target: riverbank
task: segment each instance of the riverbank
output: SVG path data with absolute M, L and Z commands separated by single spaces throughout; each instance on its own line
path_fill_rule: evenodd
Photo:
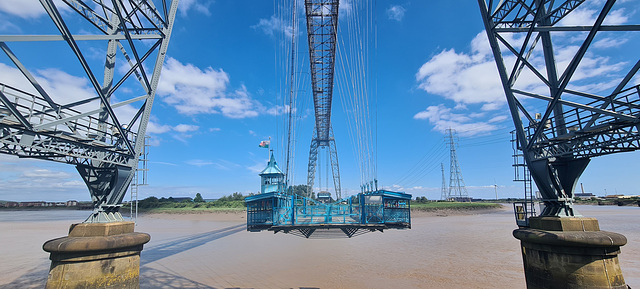
M 453 202 L 431 202 L 421 203 L 411 202 L 411 214 L 419 212 L 446 212 L 450 214 L 458 213 L 463 214 L 475 213 L 485 211 L 497 210 L 501 209 L 504 205 L 493 203 L 489 203 Z M 201 214 L 205 213 L 219 214 L 246 213 L 246 208 L 242 207 L 229 207 L 183 206 L 185 205 L 178 207 L 141 208 L 140 208 L 138 213 L 149 214 L 155 214 L 159 213 L 166 214 Z M 124 213 L 129 212 L 129 208 L 125 207 L 120 210 Z

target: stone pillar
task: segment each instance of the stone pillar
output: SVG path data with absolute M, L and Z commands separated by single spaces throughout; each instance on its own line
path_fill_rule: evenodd
M 145 233 L 134 232 L 135 223 L 131 222 L 114 222 L 110 223 L 84 223 L 71 225 L 68 236 L 47 241 L 43 246 L 44 251 L 50 252 L 51 265 L 46 285 L 46 289 L 71 288 L 139 288 L 139 277 L 140 255 L 144 244 L 150 240 L 150 236 Z
M 514 237 L 520 240 L 527 288 L 532 289 L 542 288 L 549 289 L 583 288 L 587 289 L 606 288 L 627 289 L 618 260 L 621 246 L 625 245 L 627 241 L 624 235 L 612 232 L 600 231 L 597 219 L 580 217 L 531 217 L 530 222 L 530 227 L 516 229 L 513 233 Z

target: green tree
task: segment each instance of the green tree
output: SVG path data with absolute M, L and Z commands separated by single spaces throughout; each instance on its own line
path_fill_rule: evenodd
M 205 202 L 200 193 L 197 193 L 193 201 L 197 203 L 200 203 Z
M 311 192 L 309 192 L 308 187 L 307 185 L 295 185 L 290 187 L 289 186 L 288 192 L 299 196 L 308 197 Z
M 159 206 L 159 202 L 158 198 L 152 196 L 150 197 L 149 197 L 139 201 L 138 206 L 141 208 L 155 208 Z

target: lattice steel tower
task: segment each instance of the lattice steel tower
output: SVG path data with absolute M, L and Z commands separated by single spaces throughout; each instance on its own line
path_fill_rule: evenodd
M 444 167 L 444 165 L 445 164 L 441 163 L 442 181 L 441 196 L 441 200 L 447 200 L 448 198 L 448 190 L 446 182 Z
M 0 153 L 59 162 L 75 165 L 91 194 L 94 210 L 92 214 L 85 222 L 109 222 L 122 220 L 119 210 L 123 198 L 134 175 L 143 146 L 148 122 L 176 13 L 178 1 L 156 1 L 162 4 L 158 7 L 151 1 L 138 0 L 124 1 L 120 0 L 102 1 L 61 0 L 74 12 L 60 13 L 55 0 L 39 0 L 52 22 L 39 26 L 37 31 L 26 31 L 27 35 L 0 35 L 0 47 L 18 71 L 16 78 L 23 77 L 28 86 L 16 87 L 6 83 L 0 83 Z M 63 59 L 74 69 L 84 72 L 82 79 L 90 83 L 93 91 L 79 100 L 70 101 L 66 93 L 47 91 L 30 70 L 38 69 L 28 66 L 35 61 L 22 62 L 30 55 L 38 62 L 45 56 L 56 60 Z M 107 53 L 101 61 L 89 61 L 86 55 L 94 55 L 103 49 Z M 129 92 L 132 86 L 139 86 L 135 95 Z M 53 52 L 52 47 L 63 47 L 67 49 Z M 125 109 L 128 113 L 116 114 L 117 109 Z M 18 47 L 14 53 L 10 46 Z M 52 31 L 58 34 L 43 35 Z M 39 49 L 42 54 L 34 54 Z
M 328 149 L 331 165 L 336 198 L 341 199 L 341 190 L 339 169 L 336 146 L 331 123 L 331 109 L 334 81 L 334 73 L 339 0 L 305 0 L 310 65 L 315 115 L 315 127 L 310 147 L 307 184 L 309 189 L 313 190 L 319 149 Z
M 462 175 L 456 152 L 457 143 L 454 129 L 446 129 L 447 134 L 446 137 L 448 141 L 448 145 L 450 149 L 450 180 L 447 200 L 466 201 L 469 199 L 468 194 Z
M 613 14 L 615 1 L 609 0 L 601 4 L 584 1 L 542 1 L 538 0 L 520 1 L 492 1 L 478 0 L 484 24 L 516 131 L 518 149 L 522 150 L 525 162 L 542 196 L 545 207 L 541 215 L 554 216 L 572 216 L 577 215 L 572 206 L 573 192 L 579 178 L 592 157 L 640 149 L 640 87 L 637 82 L 640 63 L 637 57 L 619 64 L 621 74 L 616 75 L 615 71 L 601 71 L 589 68 L 589 73 L 599 73 L 588 78 L 579 68 L 586 55 L 598 55 L 597 41 L 622 39 L 629 36 L 637 37 L 640 30 L 639 17 L 629 18 L 633 23 L 622 25 L 604 24 L 608 15 Z M 577 25 L 562 20 L 586 2 L 591 10 L 598 4 L 597 17 L 589 23 Z M 631 51 L 637 56 L 638 46 L 621 40 L 616 44 L 616 49 Z M 564 57 L 562 64 L 555 62 L 560 56 Z M 567 40 L 571 45 L 577 49 L 567 49 Z

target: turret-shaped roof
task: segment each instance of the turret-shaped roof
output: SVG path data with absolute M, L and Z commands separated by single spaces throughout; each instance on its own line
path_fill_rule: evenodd
M 267 175 L 284 175 L 284 174 L 278 166 L 275 159 L 273 152 L 272 150 L 270 153 L 270 159 L 268 163 L 266 168 L 259 174 L 260 176 Z

